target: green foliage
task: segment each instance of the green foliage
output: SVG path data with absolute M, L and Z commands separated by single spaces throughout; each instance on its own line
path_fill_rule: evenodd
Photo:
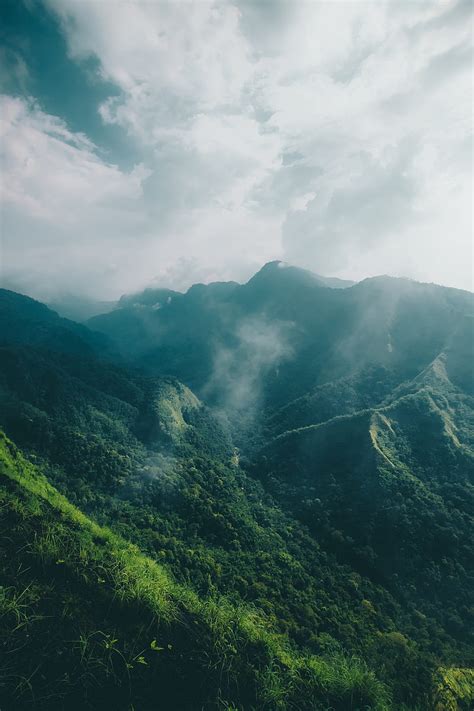
M 463 429 L 463 407 L 468 408 L 467 396 L 451 392 L 444 382 L 428 387 L 418 381 L 415 387 L 405 386 L 405 393 L 383 407 L 333 419 L 327 422 L 288 432 L 278 437 L 265 449 L 253 470 L 284 506 L 295 513 L 329 550 L 364 576 L 384 586 L 398 599 L 410 601 L 420 613 L 438 624 L 432 632 L 431 648 L 439 650 L 457 646 L 463 659 L 472 659 L 472 617 L 473 602 L 472 565 L 474 504 L 473 493 L 474 458 L 467 430 Z M 447 641 L 446 632 L 454 641 Z
M 195 285 L 186 295 L 156 290 L 122 299 L 117 309 L 93 324 L 116 339 L 129 366 L 112 364 L 113 349 L 101 335 L 61 318 L 31 299 L 0 290 L 0 424 L 24 454 L 2 438 L 0 587 L 0 704 L 2 708 L 81 709 L 190 709 L 333 711 L 467 709 L 472 702 L 474 580 L 472 574 L 474 410 L 472 398 L 472 297 L 462 292 L 400 280 L 372 279 L 345 290 L 326 289 L 311 273 L 270 264 L 244 286 L 233 284 Z
M 474 703 L 474 669 L 450 668 L 440 668 L 435 676 L 436 687 L 434 699 L 435 705 L 435 711 L 460 711 L 472 708 L 472 703 Z
M 295 652 L 282 637 L 274 633 L 261 614 L 242 606 L 237 608 L 222 598 L 201 600 L 192 591 L 175 583 L 161 567 L 110 531 L 93 523 L 52 487 L 1 434 L 0 461 L 2 527 L 8 527 L 9 536 L 2 539 L 0 551 L 6 584 L 0 591 L 0 631 L 4 660 L 0 667 L 0 698 L 4 709 L 19 709 L 34 706 L 43 709 L 102 707 L 156 709 L 156 694 L 165 708 L 274 708 L 275 683 L 279 685 L 278 708 L 355 709 L 360 704 L 375 711 L 385 711 L 389 708 L 386 688 L 356 659 L 303 657 Z

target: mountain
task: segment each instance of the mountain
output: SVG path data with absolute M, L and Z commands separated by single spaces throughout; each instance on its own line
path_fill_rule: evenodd
M 5 289 L 0 289 L 0 323 L 2 327 L 0 333 L 0 343 L 6 343 L 11 342 L 37 346 L 55 351 L 73 353 L 85 355 L 110 356 L 112 348 L 111 341 L 101 333 L 95 332 L 86 327 L 68 319 L 59 317 L 57 313 L 40 302 L 30 298 Z
M 6 709 L 118 708 L 155 709 L 157 694 L 164 709 L 305 709 L 430 711 L 434 708 L 468 709 L 474 697 L 473 496 L 474 453 L 473 294 L 384 276 L 336 289 L 312 273 L 273 262 L 246 283 L 195 284 L 186 294 L 156 289 L 122 298 L 115 309 L 78 326 L 37 302 L 9 291 L 0 291 L 0 379 L 1 475 L 4 588 L 1 633 L 8 660 L 0 684 L 0 705 Z
M 50 309 L 57 312 L 60 316 L 69 319 L 82 323 L 97 315 L 112 311 L 118 304 L 114 301 L 108 301 L 96 300 L 71 294 L 62 294 L 46 304 Z
M 437 383 L 429 375 L 406 386 L 384 405 L 281 433 L 266 446 L 253 466 L 255 473 L 282 504 L 307 525 L 317 539 L 360 573 L 381 584 L 399 599 L 411 600 L 419 610 L 472 646 L 474 619 L 470 619 L 470 594 L 474 581 L 472 573 L 474 542 L 472 526 L 474 507 L 472 484 L 474 477 L 474 422 L 471 398 L 463 395 L 446 380 L 443 362 L 440 358 L 434 365 L 441 382 Z M 466 617 L 463 621 L 458 613 L 462 608 Z
M 112 338 L 125 359 L 153 374 L 173 375 L 186 384 L 208 403 L 236 413 L 264 407 L 274 410 L 321 387 L 349 377 L 364 380 L 366 371 L 383 368 L 389 380 L 384 377 L 382 386 L 391 388 L 414 376 L 429 365 L 443 349 L 451 348 L 453 364 L 463 337 L 468 351 L 472 332 L 474 296 L 463 291 L 387 277 L 372 278 L 344 289 L 329 288 L 310 272 L 273 262 L 266 265 L 246 284 L 195 285 L 186 294 L 170 295 L 157 307 L 142 302 L 139 308 L 124 302 L 121 308 L 90 320 L 88 325 Z M 470 381 L 469 365 L 466 361 L 466 381 Z
M 10 533 L 0 541 L 2 573 L 0 632 L 4 657 L 0 695 L 3 708 L 84 708 L 155 709 L 157 701 L 165 708 L 186 709 L 207 708 L 234 708 L 234 700 L 253 708 L 263 708 L 277 700 L 288 708 L 300 708 L 301 702 L 316 695 L 321 701 L 311 708 L 325 708 L 327 704 L 341 711 L 354 702 L 381 711 L 387 708 L 387 691 L 362 664 L 334 656 L 330 663 L 315 657 L 296 655 L 283 640 L 270 631 L 255 611 L 234 607 L 226 600 L 203 600 L 184 587 L 176 584 L 162 567 L 108 529 L 98 526 L 57 492 L 34 466 L 25 460 L 10 441 L 0 434 L 1 521 Z

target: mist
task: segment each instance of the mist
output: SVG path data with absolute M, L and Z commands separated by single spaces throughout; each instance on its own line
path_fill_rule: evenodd
M 263 386 L 269 374 L 277 374 L 279 366 L 292 357 L 293 351 L 290 340 L 291 324 L 282 322 L 267 320 L 263 315 L 241 320 L 233 336 L 233 344 L 228 346 L 216 342 L 214 350 L 212 374 L 203 391 L 203 395 L 216 403 L 217 408 L 250 424 L 264 397 Z

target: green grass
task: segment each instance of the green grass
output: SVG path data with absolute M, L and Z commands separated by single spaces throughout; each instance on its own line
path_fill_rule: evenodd
M 435 694 L 435 711 L 461 711 L 471 709 L 474 702 L 474 669 L 460 668 L 440 668 L 435 678 L 436 687 Z
M 0 593 L 0 641 L 5 652 L 0 663 L 0 705 L 7 710 L 27 708 L 56 709 L 111 708 L 122 709 L 202 709 L 318 709 L 387 711 L 390 707 L 387 689 L 362 662 L 352 657 L 336 656 L 325 658 L 305 656 L 295 651 L 284 636 L 275 633 L 263 615 L 245 604 L 238 606 L 218 597 L 202 599 L 185 586 L 178 585 L 162 567 L 108 529 L 98 526 L 62 496 L 2 434 L 0 441 L 0 499 L 2 530 L 1 555 L 4 578 Z

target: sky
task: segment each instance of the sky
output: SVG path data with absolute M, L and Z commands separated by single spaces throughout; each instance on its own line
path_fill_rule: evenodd
M 473 289 L 472 204 L 473 118 L 472 7 L 466 0 L 400 0 L 308 2 L 272 0 L 175 1 L 109 0 L 2 0 L 0 4 L 0 102 L 1 274 L 3 285 L 48 301 L 73 292 L 91 298 L 110 299 L 152 285 L 184 290 L 193 283 L 232 279 L 244 282 L 266 262 L 277 259 L 326 275 L 357 280 L 382 273 L 467 289 Z

